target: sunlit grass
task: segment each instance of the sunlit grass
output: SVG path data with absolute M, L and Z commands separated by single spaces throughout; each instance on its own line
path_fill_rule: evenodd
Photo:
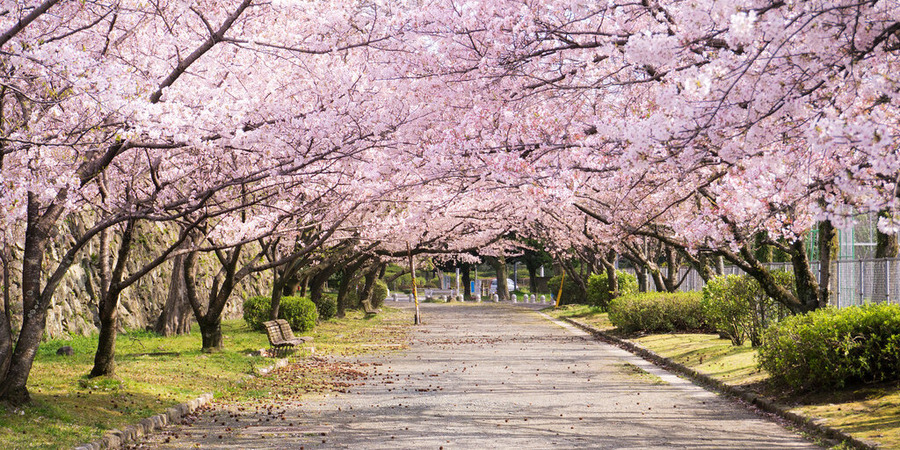
M 627 363 L 618 364 L 617 367 L 621 373 L 631 378 L 649 384 L 658 385 L 669 384 L 658 376 L 650 373 L 639 367 L 633 364 L 625 362 Z
M 713 334 L 672 333 L 629 336 L 630 340 L 666 358 L 729 384 L 765 394 L 788 406 L 794 412 L 821 419 L 824 424 L 841 430 L 858 438 L 874 442 L 885 448 L 900 448 L 900 384 L 895 383 L 872 386 L 853 386 L 843 390 L 806 394 L 779 391 L 767 383 L 769 375 L 758 367 L 756 357 L 757 351 L 748 344 L 735 348 L 728 339 L 723 339 Z M 567 305 L 558 309 L 544 310 L 550 315 L 556 317 L 570 317 L 598 328 L 621 336 L 610 323 L 607 315 L 596 308 L 583 305 Z
M 758 383 L 769 378 L 768 374 L 757 367 L 756 360 L 756 350 L 748 345 L 734 347 L 729 340 L 720 338 L 716 335 L 706 334 L 680 334 L 656 334 L 633 338 L 632 340 L 662 356 L 733 385 L 744 385 Z
M 796 407 L 794 411 L 807 415 L 824 418 L 829 426 L 839 428 L 857 437 L 876 442 L 884 448 L 900 448 L 900 385 L 895 383 L 887 385 L 864 387 L 848 391 L 811 396 L 802 400 L 805 405 Z
M 616 329 L 609 320 L 608 315 L 599 307 L 585 305 L 571 304 L 558 307 L 560 308 L 549 307 L 543 311 L 552 317 L 559 318 L 571 318 L 576 319 L 580 322 L 585 323 L 601 330 L 608 331 Z
M 242 320 L 223 321 L 224 352 L 201 353 L 201 339 L 197 325 L 190 335 L 166 338 L 144 331 L 129 331 L 118 336 L 116 346 L 116 376 L 91 379 L 86 377 L 92 366 L 97 337 L 74 337 L 69 340 L 54 340 L 41 343 L 27 386 L 34 402 L 22 408 L 12 408 L 0 404 L 0 448 L 66 448 L 97 439 L 107 430 L 134 424 L 143 418 L 164 412 L 167 408 L 209 392 L 233 400 L 259 398 L 269 391 L 255 375 L 255 369 L 271 365 L 273 360 L 259 355 L 259 350 L 269 348 L 266 335 L 248 328 Z M 402 348 L 406 325 L 413 320 L 405 312 L 385 307 L 383 313 L 371 318 L 353 310 L 346 318 L 324 322 L 308 334 L 315 338 L 311 344 L 316 355 L 344 355 Z M 56 350 L 63 345 L 73 346 L 74 356 L 56 356 Z M 292 358 L 307 358 L 312 352 L 300 350 Z

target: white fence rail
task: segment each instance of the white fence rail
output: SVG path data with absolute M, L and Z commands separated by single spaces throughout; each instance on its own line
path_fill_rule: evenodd
M 833 262 L 830 286 L 831 295 L 830 304 L 839 307 L 885 302 L 900 303 L 900 257 L 890 259 L 868 259 L 838 260 Z M 682 267 L 679 271 L 678 280 L 684 279 L 678 291 L 700 291 L 706 283 L 692 267 Z M 792 263 L 771 263 L 766 265 L 772 270 L 792 270 Z M 744 274 L 742 270 L 734 266 L 725 266 L 725 274 Z M 813 273 L 819 274 L 819 262 L 811 262 Z M 651 277 L 648 281 L 648 290 L 657 291 Z M 622 269 L 628 272 L 637 275 L 633 269 Z

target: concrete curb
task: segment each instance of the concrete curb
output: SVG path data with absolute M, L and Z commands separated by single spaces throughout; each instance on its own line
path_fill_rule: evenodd
M 666 369 L 686 377 L 696 384 L 739 399 L 758 408 L 763 411 L 770 413 L 790 422 L 799 428 L 811 434 L 843 442 L 856 449 L 869 450 L 878 449 L 877 444 L 856 438 L 842 431 L 825 425 L 819 420 L 788 411 L 768 398 L 761 397 L 753 393 L 745 391 L 663 357 L 648 349 L 633 342 L 613 336 L 603 331 L 570 318 L 561 318 L 565 321 L 576 326 L 589 333 L 599 340 L 619 347 Z
M 106 432 L 101 439 L 90 443 L 77 446 L 75 450 L 121 449 L 127 443 L 133 442 L 169 424 L 177 421 L 206 404 L 213 398 L 213 394 L 207 393 L 195 399 L 167 409 L 165 413 L 159 414 L 143 419 L 135 425 L 131 425 L 119 430 L 111 430 Z
M 195 399 L 169 408 L 163 413 L 143 419 L 136 424 L 128 426 L 121 430 L 111 430 L 106 432 L 100 440 L 78 446 L 73 450 L 87 450 L 120 449 L 126 444 L 136 441 L 142 437 L 147 435 L 168 425 L 176 422 L 209 402 L 213 397 L 213 393 L 206 393 Z M 287 366 L 288 358 L 279 358 L 273 365 L 263 368 L 255 368 L 255 372 L 259 375 L 265 375 L 273 370 Z

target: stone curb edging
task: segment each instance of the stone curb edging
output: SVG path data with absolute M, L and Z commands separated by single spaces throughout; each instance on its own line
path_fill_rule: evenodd
M 866 450 L 878 449 L 877 444 L 859 439 L 839 430 L 820 423 L 812 418 L 788 411 L 767 398 L 745 391 L 663 357 L 648 349 L 633 342 L 613 336 L 603 331 L 570 318 L 561 318 L 565 321 L 582 329 L 601 341 L 614 345 L 639 356 L 655 364 L 684 376 L 700 385 L 739 399 L 764 411 L 775 415 L 790 422 L 799 428 L 809 433 L 844 442 L 857 449 Z
M 77 446 L 74 450 L 87 450 L 120 449 L 127 443 L 135 441 L 140 438 L 179 420 L 212 400 L 214 394 L 206 393 L 197 398 L 167 409 L 165 413 L 155 415 L 144 419 L 134 425 L 127 426 L 121 430 L 111 430 L 106 432 L 101 439 L 90 443 Z
M 288 364 L 288 358 L 278 358 L 274 364 L 267 367 L 261 368 L 254 368 L 256 375 L 265 375 L 274 370 L 280 368 L 286 367 Z
M 108 430 L 101 439 L 90 443 L 77 446 L 73 450 L 87 450 L 120 449 L 125 445 L 177 421 L 206 404 L 213 398 L 213 393 L 206 393 L 195 399 L 169 408 L 163 413 L 143 419 L 136 424 L 128 426 L 121 430 Z M 255 368 L 255 372 L 259 375 L 264 375 L 275 369 L 287 366 L 288 358 L 279 358 L 273 365 L 263 368 Z

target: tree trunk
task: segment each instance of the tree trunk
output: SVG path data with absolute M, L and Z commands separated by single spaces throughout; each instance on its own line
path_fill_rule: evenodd
M 202 351 L 207 352 L 212 352 L 219 351 L 224 347 L 221 329 L 221 320 L 218 316 L 209 320 L 197 320 L 201 331 L 202 345 Z
M 803 240 L 799 239 L 791 244 L 793 251 L 791 257 L 792 260 L 798 299 L 801 305 L 801 312 L 806 312 L 814 310 L 821 306 L 819 297 L 820 295 L 820 287 L 815 275 L 813 274 Z M 821 260 L 822 268 L 831 264 L 830 259 L 827 261 Z
M 654 264 L 650 272 L 657 292 L 668 292 L 666 284 L 659 267 Z
M 274 276 L 273 285 L 271 293 L 270 313 L 269 320 L 277 320 L 280 310 L 280 302 L 282 297 L 285 293 L 286 283 L 285 284 L 286 278 L 284 271 L 279 275 L 279 269 L 277 268 L 273 270 Z
M 297 275 L 302 260 L 298 258 L 294 258 L 279 268 L 273 268 L 273 286 L 271 298 L 271 303 L 270 320 L 274 320 L 278 318 L 280 307 L 280 301 L 283 296 L 292 296 L 297 294 L 297 290 L 300 280 Z
M 0 400 L 4 400 L 14 405 L 20 405 L 30 401 L 30 396 L 26 387 L 26 383 L 45 329 L 47 312 L 51 294 L 43 295 L 41 284 L 43 277 L 42 268 L 47 246 L 52 235 L 53 228 L 62 212 L 62 208 L 56 205 L 50 205 L 42 215 L 40 211 L 42 207 L 34 194 L 28 193 L 27 220 L 23 253 L 22 286 L 23 322 L 6 372 L 0 380 Z
M 192 325 L 190 304 L 187 298 L 183 272 L 185 255 L 178 255 L 174 257 L 172 267 L 172 274 L 170 278 L 170 284 L 165 305 L 155 323 L 153 330 L 160 335 L 168 337 L 170 336 L 188 334 Z
M 108 284 L 102 293 L 99 307 L 100 327 L 98 346 L 95 356 L 94 366 L 90 373 L 90 377 L 115 375 L 115 343 L 117 331 L 117 308 L 122 288 L 121 284 L 125 268 L 131 249 L 136 224 L 134 220 L 129 220 L 122 235 L 117 255 L 115 267 L 111 273 L 106 274 L 104 278 L 108 280 Z M 108 270 L 108 266 L 102 263 L 102 270 Z M 108 235 L 105 230 L 103 235 Z
M 315 304 L 319 304 L 321 301 L 325 285 L 327 281 L 337 270 L 335 264 L 331 264 L 321 270 L 309 279 L 309 288 L 310 298 Z M 338 304 L 338 310 L 337 317 L 345 317 L 340 314 L 340 305 Z
M 289 278 L 284 282 L 283 295 L 286 296 L 296 295 L 301 297 L 305 295 L 305 288 L 301 293 L 301 280 L 295 276 Z
M 300 283 L 299 293 L 301 297 L 306 297 L 308 291 L 309 277 L 304 276 L 301 280 L 297 281 Z
M 318 304 L 321 300 L 323 293 L 325 284 L 328 277 L 326 276 L 322 276 L 321 272 L 310 279 L 310 287 L 309 285 L 310 298 L 314 303 Z
M 756 259 L 751 249 L 745 246 L 740 249 L 740 256 L 725 250 L 721 250 L 726 258 L 739 267 L 758 282 L 763 290 L 769 297 L 785 306 L 794 313 L 803 313 L 816 308 L 817 300 L 811 305 L 803 302 L 789 290 L 778 284 L 767 268 L 766 268 Z M 798 266 L 795 265 L 795 278 Z M 817 291 L 815 296 L 817 299 Z
M 350 273 L 345 269 L 343 276 L 339 285 L 337 299 L 337 317 L 345 317 L 347 306 L 347 295 L 352 283 L 354 273 Z
M 218 279 L 214 279 L 208 298 L 205 312 L 196 289 L 196 267 L 199 256 L 198 252 L 191 252 L 185 257 L 183 273 L 185 280 L 186 292 L 196 319 L 201 329 L 202 343 L 201 351 L 209 353 L 221 350 L 223 346 L 221 331 L 221 315 L 236 283 L 244 274 L 236 275 L 236 268 L 241 246 L 237 246 L 227 257 L 223 264 L 224 279 L 220 285 Z
M 724 274 L 724 260 L 721 256 L 701 255 L 696 257 L 692 255 L 683 248 L 679 248 L 679 252 L 688 262 L 705 282 L 707 282 L 716 276 Z
M 896 258 L 900 253 L 900 242 L 898 242 L 898 234 L 894 233 L 888 234 L 878 231 L 876 226 L 876 243 L 875 258 Z M 878 217 L 890 217 L 890 211 L 881 211 L 878 215 Z
M 9 368 L 13 349 L 11 319 L 10 294 L 11 281 L 9 265 L 13 258 L 7 253 L 6 247 L 0 250 L 0 261 L 3 265 L 3 313 L 0 319 L 0 379 L 3 379 Z
M 649 272 L 646 265 L 641 264 L 637 265 L 638 269 L 637 271 L 638 287 L 639 292 L 643 293 L 648 292 L 649 284 Z
M 670 246 L 665 246 L 665 253 L 667 265 L 667 273 L 664 280 L 665 284 L 666 292 L 675 292 L 678 286 L 678 271 L 680 263 L 677 252 Z
M 472 301 L 471 283 L 471 279 L 470 268 L 469 264 L 465 264 L 462 268 L 461 273 L 462 282 L 463 286 L 463 291 L 464 301 Z
M 500 256 L 498 257 L 484 257 L 487 261 L 495 270 L 497 282 L 497 294 L 500 301 L 510 301 L 510 299 L 507 282 L 508 275 L 507 270 L 505 256 Z
M 833 262 L 835 259 L 835 254 L 839 244 L 836 230 L 831 222 L 827 220 L 819 223 L 818 249 L 819 251 L 819 280 L 818 307 L 824 307 L 828 305 L 830 300 L 830 293 L 831 275 L 833 271 Z
M 373 311 L 375 308 L 371 300 L 374 289 L 375 283 L 383 265 L 379 264 L 375 264 L 371 269 L 366 272 L 364 286 L 363 290 L 359 297 L 361 305 L 363 306 L 366 311 Z
M 607 257 L 600 260 L 606 271 L 609 296 L 610 300 L 617 298 L 619 295 L 619 290 L 618 279 L 615 266 L 615 262 L 618 256 L 614 250 L 609 250 Z M 601 305 L 605 307 L 607 305 Z
M 339 317 L 344 317 L 346 313 L 346 309 L 355 307 L 358 305 L 348 305 L 347 296 L 351 289 L 356 289 L 357 283 L 359 279 L 357 275 L 359 271 L 370 258 L 367 256 L 360 256 L 354 261 L 347 261 L 344 267 L 337 300 Z M 358 292 L 357 294 L 357 301 L 359 299 Z
M 724 275 L 725 271 L 725 259 L 723 256 L 719 255 L 720 256 L 715 256 L 715 275 L 720 276 Z
M 102 298 L 99 310 L 100 320 L 100 325 L 98 345 L 95 355 L 94 361 L 94 365 L 88 377 L 109 376 L 114 375 L 115 371 L 115 343 L 117 331 L 117 308 L 119 292 L 111 292 Z
M 562 298 L 559 304 L 575 304 L 584 302 L 587 296 L 587 288 L 585 280 L 572 264 L 567 261 L 560 261 L 559 264 L 561 271 L 565 271 L 566 277 L 570 279 L 575 285 L 576 289 L 575 298 Z M 564 286 L 565 280 L 561 280 L 561 286 Z M 553 294 L 558 294 L 558 292 L 554 292 Z M 566 291 L 564 287 L 562 291 Z

